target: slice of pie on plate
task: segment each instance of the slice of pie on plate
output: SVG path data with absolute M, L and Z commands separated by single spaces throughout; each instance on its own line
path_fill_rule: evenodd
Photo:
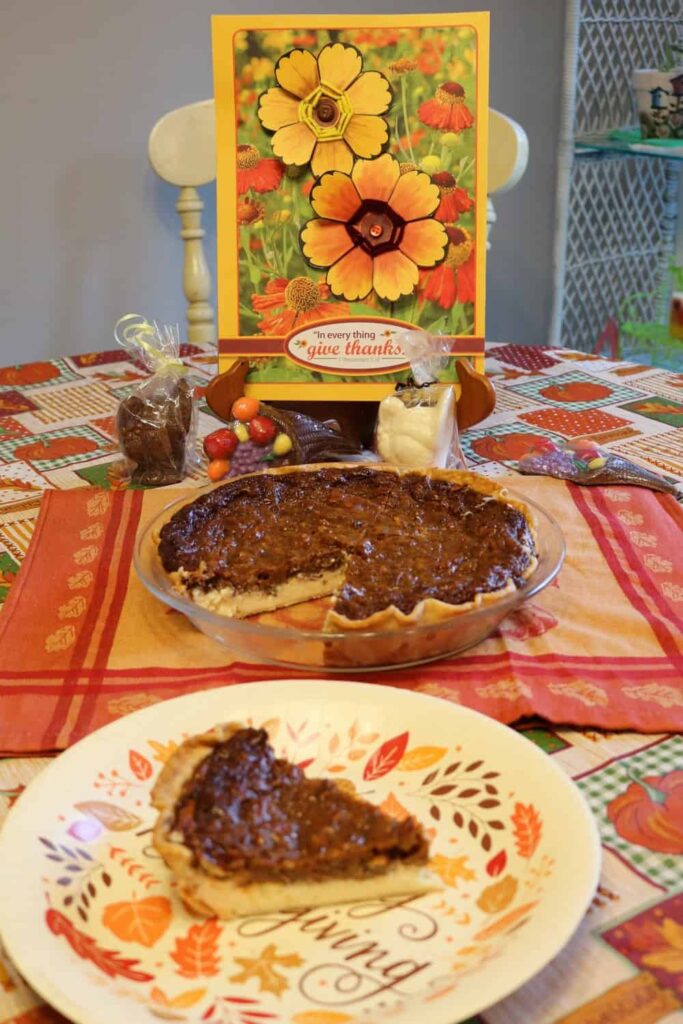
M 494 481 L 466 471 L 432 470 L 399 470 L 388 465 L 336 464 L 280 468 L 235 478 L 183 507 L 161 529 L 159 547 L 161 562 L 176 589 L 197 604 L 227 616 L 242 618 L 328 595 L 334 598 L 324 628 L 333 631 L 379 630 L 434 623 L 486 605 L 515 592 L 533 572 L 537 564 L 535 519 L 530 509 Z
M 383 897 L 423 893 L 441 887 L 426 868 L 429 854 L 427 839 L 419 822 L 411 816 L 400 822 L 331 779 L 308 779 L 299 767 L 275 756 L 265 731 L 227 723 L 183 742 L 165 765 L 152 791 L 152 803 L 160 812 L 154 831 L 154 844 L 173 873 L 182 900 L 189 909 L 200 914 L 227 918 Z

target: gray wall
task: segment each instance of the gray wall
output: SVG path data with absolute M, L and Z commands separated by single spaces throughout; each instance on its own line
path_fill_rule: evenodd
M 111 346 L 113 324 L 122 313 L 135 310 L 166 321 L 184 321 L 175 190 L 157 179 L 146 163 L 146 137 L 157 118 L 170 109 L 212 95 L 209 14 L 250 9 L 252 4 L 203 0 L 2 0 L 0 7 L 0 233 L 0 364 Z M 462 9 L 492 10 L 491 104 L 521 122 L 529 133 L 531 157 L 528 172 L 516 190 L 499 199 L 488 274 L 487 336 L 542 345 L 547 336 L 551 305 L 555 162 L 560 97 L 564 0 L 490 0 L 481 4 L 462 4 Z M 288 10 L 389 11 L 448 10 L 458 6 L 445 0 L 345 0 L 289 0 Z M 213 191 L 205 188 L 209 265 L 215 262 Z M 252 9 L 283 12 L 283 5 L 271 0 Z

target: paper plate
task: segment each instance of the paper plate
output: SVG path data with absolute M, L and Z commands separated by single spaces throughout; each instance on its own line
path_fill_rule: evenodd
M 226 1024 L 455 1024 L 496 1002 L 530 978 L 561 950 L 579 923 L 597 885 L 601 851 L 596 826 L 578 790 L 552 760 L 521 735 L 469 709 L 411 692 L 352 682 L 281 680 L 216 689 L 159 703 L 106 726 L 61 755 L 21 794 L 0 835 L 0 933 L 9 953 L 26 979 L 49 1003 L 78 1024 L 158 1024 L 158 1017 Z M 230 719 L 266 728 L 278 753 L 301 765 L 308 774 L 342 780 L 395 817 L 414 812 L 431 834 L 431 864 L 444 888 L 430 895 L 252 917 L 228 923 L 189 916 L 175 895 L 169 874 L 150 842 L 154 817 L 148 795 L 162 764 L 182 738 Z

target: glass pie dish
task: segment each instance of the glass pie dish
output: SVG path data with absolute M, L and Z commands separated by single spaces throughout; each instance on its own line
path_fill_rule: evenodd
M 487 638 L 507 615 L 549 585 L 559 572 L 565 557 L 564 537 L 558 523 L 539 505 L 507 488 L 510 497 L 522 501 L 533 510 L 537 523 L 537 565 L 532 574 L 516 591 L 482 607 L 460 613 L 447 620 L 432 624 L 347 632 L 324 631 L 322 627 L 331 599 L 325 598 L 243 619 L 232 618 L 201 607 L 176 590 L 163 568 L 157 550 L 159 531 L 174 513 L 206 491 L 201 491 L 168 504 L 156 516 L 141 527 L 135 546 L 134 565 L 141 582 L 156 598 L 187 617 L 198 630 L 228 649 L 235 659 L 266 663 L 302 670 L 363 671 L 407 667 L 450 656 L 472 647 Z

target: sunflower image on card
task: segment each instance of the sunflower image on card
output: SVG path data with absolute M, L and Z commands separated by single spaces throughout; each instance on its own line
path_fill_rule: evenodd
M 488 14 L 385 16 L 215 16 L 212 21 L 217 144 L 217 218 L 219 369 L 224 372 L 237 360 L 248 360 L 247 392 L 260 398 L 307 400 L 380 400 L 411 372 L 400 338 L 408 328 L 440 335 L 452 342 L 441 379 L 456 380 L 456 360 L 466 358 L 483 372 L 484 346 L 487 120 L 488 112 Z

